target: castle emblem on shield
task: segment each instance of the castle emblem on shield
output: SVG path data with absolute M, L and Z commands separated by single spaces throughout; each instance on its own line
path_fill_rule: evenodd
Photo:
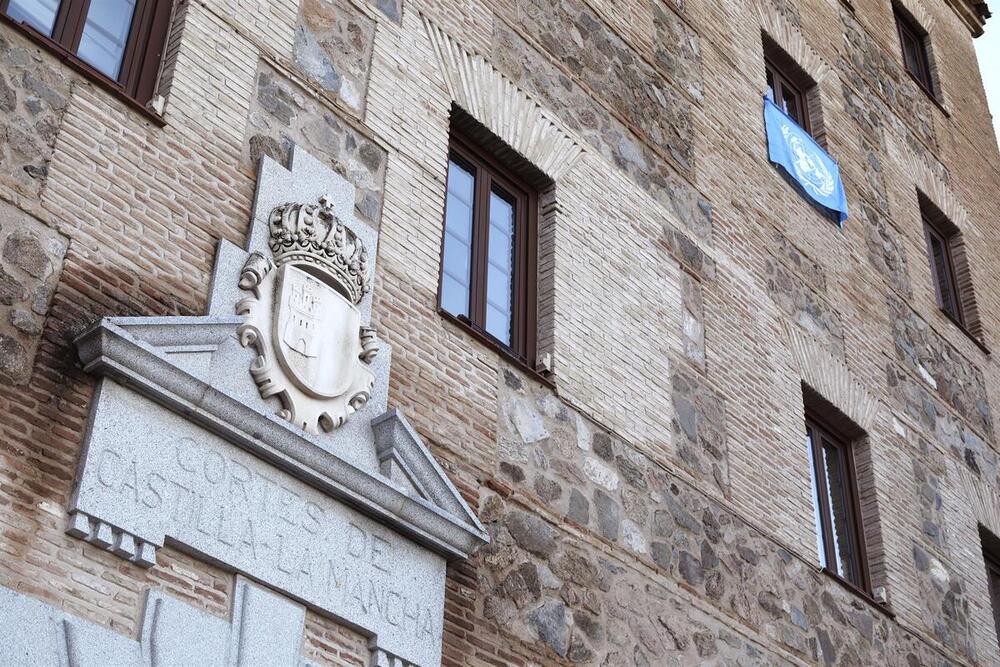
M 290 203 L 277 207 L 269 217 L 269 257 L 257 251 L 248 258 L 241 275 L 240 288 L 252 293 L 237 304 L 237 312 L 248 317 L 238 330 L 242 345 L 255 348 L 257 356 L 250 369 L 263 398 L 275 397 L 281 402 L 280 416 L 311 432 L 330 431 L 340 426 L 369 400 L 375 379 L 369 365 L 378 349 L 374 330 L 362 324 L 358 305 L 370 290 L 367 252 L 361 240 L 337 217 L 325 197 L 316 205 Z

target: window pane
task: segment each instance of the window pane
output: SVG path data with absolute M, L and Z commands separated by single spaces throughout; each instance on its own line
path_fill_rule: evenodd
M 923 80 L 922 73 L 920 50 L 920 44 L 911 36 L 904 33 L 903 42 L 904 61 L 908 70 L 919 79 Z
M 449 231 L 445 233 L 444 254 L 447 259 L 444 265 L 444 274 L 451 277 L 459 284 L 467 285 L 469 281 L 471 259 L 468 244 L 464 243 Z
M 806 433 L 806 443 L 808 455 L 809 468 L 814 515 L 814 525 L 817 543 L 817 549 L 819 562 L 822 567 L 828 567 L 826 555 L 823 526 L 822 522 L 814 456 L 813 439 L 812 429 L 807 426 Z
M 832 524 L 831 529 L 834 543 L 833 548 L 836 558 L 836 572 L 843 578 L 857 585 L 861 584 L 857 568 L 857 558 L 853 541 L 853 521 L 849 483 L 846 468 L 841 450 L 825 439 L 822 447 L 830 512 Z
M 11 0 L 5 13 L 12 19 L 26 23 L 47 36 L 51 36 L 55 21 L 60 5 L 59 0 Z
M 507 346 L 511 344 L 511 324 L 513 281 L 513 257 L 514 205 L 494 191 L 490 195 L 487 288 L 487 304 L 485 330 Z
M 1000 639 L 1000 565 L 987 556 L 987 571 L 989 583 L 989 589 L 994 620 L 998 639 Z
M 443 310 L 450 313 L 458 315 L 467 315 L 468 309 L 468 286 L 454 279 L 451 275 L 445 274 L 442 278 L 442 290 L 441 305 Z
M 448 173 L 444 251 L 443 256 L 443 273 L 441 291 L 441 303 L 444 310 L 454 315 L 469 316 L 469 300 L 470 302 L 472 223 L 475 179 L 472 173 L 453 161 L 449 161 Z
M 931 259 L 933 277 L 939 298 L 939 306 L 956 319 L 960 319 L 956 293 L 952 280 L 952 272 L 951 257 L 945 240 L 936 232 L 928 226 L 927 235 Z
M 117 80 L 120 73 L 122 61 L 130 30 L 136 0 L 91 0 L 86 21 L 77 54 L 82 59 L 110 78 Z
M 802 119 L 798 96 L 792 89 L 782 84 L 781 88 L 783 97 L 783 107 L 787 114 L 799 124 L 802 125 Z
M 774 76 L 770 68 L 766 68 L 767 92 L 767 97 L 773 102 L 775 101 L 774 88 Z

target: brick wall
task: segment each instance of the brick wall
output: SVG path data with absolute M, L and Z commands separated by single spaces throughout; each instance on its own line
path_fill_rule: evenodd
M 133 635 L 143 589 L 161 588 L 219 616 L 228 614 L 233 574 L 167 547 L 155 569 L 145 572 L 62 532 L 94 381 L 79 369 L 71 340 L 100 316 L 203 313 L 216 242 L 244 241 L 257 161 L 264 153 L 283 160 L 294 142 L 327 161 L 357 187 L 357 214 L 381 230 L 373 320 L 394 351 L 390 392 L 491 531 L 493 543 L 469 561 L 449 566 L 444 644 L 445 664 L 994 664 L 1000 662 L 976 527 L 1000 531 L 1000 461 L 994 423 L 1000 367 L 936 308 L 920 219 L 918 190 L 962 229 L 986 348 L 1000 341 L 1000 166 L 968 27 L 944 0 L 906 0 L 903 5 L 929 27 L 940 106 L 905 74 L 888 0 L 758 0 L 576 0 L 559 4 L 537 0 L 233 2 L 189 0 L 172 54 L 164 127 L 109 94 L 6 25 L 0 32 L 0 375 L 0 583 Z M 435 312 L 451 104 L 461 106 L 547 173 L 556 185 L 542 235 L 544 350 L 553 357 L 552 387 L 538 382 Z M 818 569 L 803 430 L 803 382 L 866 428 L 864 508 L 873 576 L 886 590 L 893 614 L 855 596 Z M 807 203 L 767 161 L 761 114 L 764 34 L 790 54 L 817 83 L 826 147 L 841 165 L 852 215 L 842 230 Z M 365 638 L 310 609 L 302 653 L 318 663 L 364 664 Z

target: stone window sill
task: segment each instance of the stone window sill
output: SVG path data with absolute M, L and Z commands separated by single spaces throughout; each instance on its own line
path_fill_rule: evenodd
M 990 349 L 986 346 L 984 342 L 971 333 L 962 323 L 945 310 L 939 308 L 939 312 L 949 321 L 954 325 L 978 347 L 984 354 L 989 355 L 991 354 Z
M 946 118 L 950 118 L 950 113 L 944 106 L 936 94 L 931 90 L 918 78 L 914 74 L 904 67 L 904 70 L 936 107 L 944 114 Z
M 25 23 L 13 20 L 5 14 L 0 13 L 0 25 L 6 25 L 11 27 L 27 37 L 40 46 L 50 52 L 60 61 L 124 103 L 132 109 L 145 117 L 159 127 L 167 126 L 166 120 L 160 115 L 151 110 L 126 93 L 118 84 L 46 36 Z
M 507 347 L 485 332 L 481 330 L 465 317 L 454 315 L 438 307 L 438 312 L 441 317 L 468 332 L 475 339 L 499 354 L 504 359 L 540 383 L 555 390 L 555 384 L 550 374 L 544 374 L 535 369 L 527 360 L 520 357 Z
M 825 567 L 820 567 L 819 571 L 834 581 L 850 593 L 892 620 L 897 616 L 889 603 L 881 603 L 875 600 L 870 594 L 841 577 L 836 573 Z

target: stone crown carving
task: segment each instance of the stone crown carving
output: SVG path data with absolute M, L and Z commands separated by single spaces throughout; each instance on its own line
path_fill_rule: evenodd
M 331 277 L 341 292 L 355 304 L 359 304 L 363 298 L 371 289 L 367 268 L 368 260 L 367 251 L 360 239 L 337 217 L 331 204 L 324 196 L 317 204 L 286 203 L 274 209 L 269 218 L 269 247 L 272 252 L 275 265 L 279 267 L 287 263 L 297 263 L 315 266 Z
M 362 238 L 336 215 L 334 202 L 325 195 L 316 203 L 284 203 L 274 208 L 268 217 L 270 258 L 258 250 L 248 255 L 239 280 L 239 288 L 252 293 L 236 303 L 236 312 L 248 318 L 237 330 L 242 346 L 256 349 L 258 356 L 249 369 L 263 398 L 277 397 L 283 405 L 278 415 L 314 433 L 335 430 L 370 400 L 375 378 L 370 365 L 379 348 L 374 330 L 362 322 L 361 302 L 371 289 L 367 252 Z

